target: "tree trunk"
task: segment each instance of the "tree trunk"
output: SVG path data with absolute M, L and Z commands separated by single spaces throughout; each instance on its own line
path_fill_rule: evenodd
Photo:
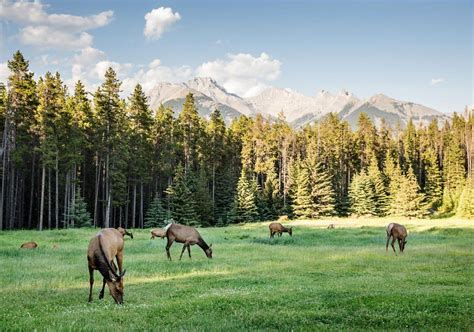
M 64 204 L 63 215 L 64 215 L 63 219 L 64 227 L 67 228 L 69 227 L 68 220 L 68 212 L 69 193 L 69 189 L 70 173 L 69 170 L 66 174 L 65 188 L 64 199 Z
M 59 164 L 58 151 L 56 151 L 55 171 L 55 193 L 56 191 L 55 200 L 55 228 L 59 230 Z
M 51 229 L 51 171 L 49 167 L 48 170 L 48 229 Z
M 95 187 L 94 206 L 94 227 L 97 227 L 98 223 L 98 201 L 100 185 L 100 165 L 98 156 L 97 155 L 96 162 L 96 172 Z
M 144 203 L 143 194 L 143 182 L 141 182 L 140 185 L 140 227 L 143 228 L 143 213 Z
M 133 193 L 132 210 L 132 228 L 136 228 L 136 222 L 135 224 L 136 214 L 136 183 L 134 183 L 133 186 Z
M 44 205 L 45 183 L 46 171 L 45 166 L 43 163 L 42 170 L 41 190 L 41 195 L 40 214 L 39 219 L 38 230 L 40 230 L 41 231 L 43 227 Z
M 7 119 L 5 119 L 5 123 L 3 136 L 2 147 L 2 180 L 0 200 L 0 230 L 3 230 L 4 226 L 3 218 L 4 214 L 5 189 L 6 185 L 5 184 L 7 179 L 6 175 L 8 171 L 7 166 L 7 155 L 9 154 L 8 147 L 8 123 Z
M 33 154 L 32 166 L 31 173 L 31 179 L 30 198 L 29 206 L 28 221 L 28 229 L 32 228 L 31 227 L 33 210 L 34 193 L 35 185 L 35 165 L 36 157 L 34 152 Z

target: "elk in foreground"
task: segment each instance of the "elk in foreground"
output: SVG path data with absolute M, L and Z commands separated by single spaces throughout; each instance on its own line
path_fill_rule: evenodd
M 270 238 L 273 238 L 276 233 L 277 233 L 280 238 L 282 234 L 282 233 L 287 232 L 291 237 L 292 235 L 292 227 L 290 227 L 288 228 L 279 223 L 271 223 L 269 226 L 270 234 Z
M 38 245 L 36 242 L 32 241 L 31 242 L 27 242 L 22 244 L 20 248 L 23 249 L 35 249 L 39 246 Z
M 388 252 L 388 246 L 390 238 L 392 238 L 392 240 L 391 245 L 395 254 L 396 254 L 396 252 L 394 244 L 397 239 L 399 246 L 399 253 L 403 253 L 406 243 L 407 232 L 406 228 L 402 225 L 395 223 L 391 223 L 387 226 L 386 230 L 387 236 L 386 248 L 386 252 Z
M 203 250 L 208 258 L 212 259 L 212 250 L 211 248 L 212 244 L 208 245 L 203 239 L 197 230 L 193 227 L 177 224 L 171 224 L 167 226 L 166 234 L 167 240 L 166 251 L 168 259 L 171 261 L 170 251 L 169 250 L 173 242 L 184 243 L 183 248 L 180 257 L 180 261 L 186 248 L 187 248 L 189 257 L 191 259 L 190 246 L 196 244 Z
M 133 239 L 133 235 L 132 233 L 127 231 L 125 228 L 119 227 L 116 229 L 121 233 L 123 237 L 126 235 L 127 235 L 132 239 Z
M 162 229 L 156 229 L 151 231 L 151 238 L 149 239 L 155 239 L 157 237 L 161 237 L 159 238 L 164 239 L 166 236 L 166 230 Z
M 115 229 L 111 228 L 107 228 L 102 230 L 90 240 L 87 255 L 90 280 L 89 302 L 92 302 L 92 292 L 94 280 L 94 270 L 98 270 L 103 277 L 103 284 L 102 289 L 99 294 L 99 299 L 103 299 L 105 284 L 107 283 L 111 295 L 117 304 L 123 304 L 124 287 L 123 280 L 125 274 L 125 270 L 122 271 L 124 245 L 124 241 L 122 233 Z M 114 257 L 117 259 L 118 271 L 114 261 Z

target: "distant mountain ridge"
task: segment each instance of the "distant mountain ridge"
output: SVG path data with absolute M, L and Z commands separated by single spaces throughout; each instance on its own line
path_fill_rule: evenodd
M 342 120 L 347 120 L 354 129 L 360 113 L 364 112 L 379 126 L 383 118 L 386 123 L 393 127 L 398 125 L 405 126 L 410 118 L 417 124 L 421 123 L 425 125 L 435 118 L 441 121 L 449 119 L 448 115 L 422 105 L 410 102 L 400 101 L 382 94 L 377 94 L 367 99 L 359 99 L 349 92 L 343 90 L 336 94 L 323 90 L 312 96 L 307 96 L 290 89 L 271 87 L 254 97 L 246 99 L 227 91 L 213 79 L 200 77 L 181 83 L 159 83 L 148 92 L 151 106 L 155 109 L 161 104 L 172 108 L 176 114 L 180 112 L 186 96 L 190 92 L 194 94 L 197 108 L 200 115 L 208 118 L 213 110 L 218 109 L 222 114 L 227 124 L 239 115 L 253 116 L 261 114 L 275 119 L 281 111 L 291 125 L 298 127 L 313 123 L 331 112 L 339 115 Z

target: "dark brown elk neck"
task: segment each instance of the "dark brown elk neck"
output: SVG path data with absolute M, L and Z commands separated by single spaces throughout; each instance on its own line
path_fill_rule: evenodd
M 203 249 L 204 251 L 208 249 L 209 249 L 209 247 L 205 241 L 200 237 L 198 239 L 197 245 Z

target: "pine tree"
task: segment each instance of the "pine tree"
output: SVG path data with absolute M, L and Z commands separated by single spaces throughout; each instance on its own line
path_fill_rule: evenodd
M 474 178 L 468 178 L 466 182 L 465 186 L 461 194 L 457 211 L 457 215 L 461 217 L 470 219 L 474 218 Z
M 190 188 L 190 181 L 186 174 L 185 176 L 183 165 L 178 165 L 172 184 L 167 188 L 166 192 L 169 196 L 171 216 L 174 221 L 185 225 L 197 226 L 199 223 L 195 209 L 196 204 L 194 200 L 194 196 Z
M 367 175 L 371 183 L 372 187 L 374 191 L 374 199 L 375 211 L 377 216 L 384 216 L 388 211 L 388 205 L 387 189 L 385 183 L 384 178 L 378 167 L 377 159 L 374 153 L 371 158 L 370 164 L 368 168 Z
M 292 200 L 293 202 L 292 206 L 294 215 L 298 218 L 304 218 L 306 219 L 311 217 L 313 212 L 312 208 L 313 204 L 311 197 L 310 179 L 310 175 L 308 170 L 306 167 L 302 167 L 301 163 L 298 163 L 295 167 L 293 171 L 293 175 L 295 179 L 294 183 L 293 196 Z
M 79 190 L 77 190 L 75 197 L 74 203 L 71 208 L 70 216 L 69 217 L 73 222 L 74 227 L 79 227 L 77 228 L 86 227 L 91 227 L 92 223 L 92 219 L 90 214 L 87 208 L 87 204 L 84 199 Z
M 273 220 L 277 218 L 282 208 L 282 199 L 280 196 L 279 186 L 278 179 L 275 172 L 272 169 L 268 174 L 265 182 L 265 186 L 262 192 L 262 220 Z
M 351 212 L 358 216 L 373 216 L 377 215 L 376 194 L 375 188 L 369 176 L 363 170 L 362 172 L 354 176 L 350 187 L 349 194 L 351 206 Z
M 331 179 L 327 171 L 324 170 L 322 164 L 318 162 L 314 165 L 310 164 L 306 166 L 310 168 L 309 170 L 310 176 L 310 184 L 311 188 L 310 195 L 312 203 L 311 206 L 311 217 L 315 218 L 315 217 L 331 215 L 334 214 L 334 192 L 332 186 Z
M 427 208 L 435 210 L 441 205 L 443 196 L 442 182 L 442 178 L 438 163 L 437 157 L 435 151 L 430 147 L 425 153 L 424 157 L 426 170 L 425 173 L 425 186 L 424 191 L 426 198 Z
M 255 189 L 252 183 L 248 178 L 243 168 L 241 174 L 239 180 L 237 184 L 237 188 L 235 200 L 235 221 L 240 222 L 248 222 L 255 221 L 259 218 L 257 205 L 256 200 L 257 199 Z
M 410 167 L 406 176 L 401 175 L 398 189 L 392 194 L 393 197 L 390 208 L 390 214 L 392 215 L 410 217 L 418 217 L 422 216 L 426 213 L 425 209 L 424 196 L 420 191 L 420 189 L 412 169 Z
M 168 217 L 166 212 L 162 205 L 161 200 L 157 192 L 150 204 L 146 214 L 144 226 L 148 228 L 162 227 L 165 226 L 165 221 Z

